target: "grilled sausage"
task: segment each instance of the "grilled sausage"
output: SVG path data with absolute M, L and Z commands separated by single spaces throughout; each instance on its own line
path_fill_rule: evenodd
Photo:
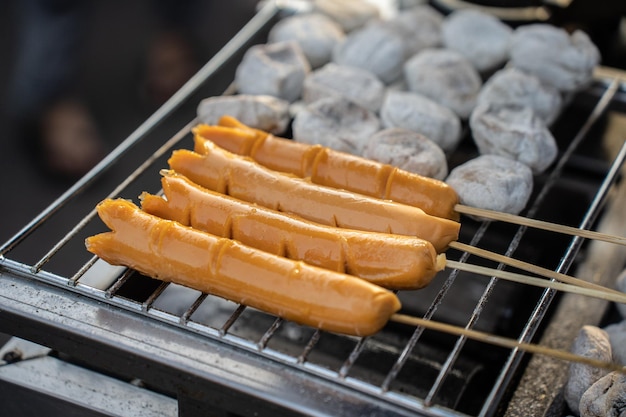
M 195 136 L 212 141 L 231 152 L 253 158 L 256 162 L 273 170 L 290 173 L 303 178 L 309 178 L 313 183 L 340 188 L 378 198 L 388 199 L 420 208 L 430 215 L 454 220 L 458 220 L 460 216 L 453 207 L 459 202 L 455 190 L 444 182 L 405 171 L 392 166 L 317 145 L 310 145 L 271 135 L 267 133 L 247 127 L 232 117 L 226 116 L 221 118 L 218 126 L 199 125 L 194 128 Z
M 112 231 L 86 238 L 86 248 L 110 264 L 127 266 L 149 276 L 168 282 L 172 282 L 241 303 L 295 322 L 333 332 L 361 336 L 373 334 L 382 328 L 393 313 L 400 309 L 400 301 L 392 292 L 362 279 L 313 266 L 251 248 L 231 239 L 221 238 L 182 225 L 174 221 L 164 220 L 144 212 L 128 200 L 108 200 L 100 203 L 97 208 L 99 216 Z
M 202 188 L 185 177 L 171 172 L 164 172 L 162 184 L 165 197 L 144 193 L 141 197 L 141 207 L 145 212 L 223 237 L 229 237 L 252 247 L 328 269 L 357 276 L 384 287 L 392 289 L 414 290 L 428 285 L 437 272 L 444 267 L 445 255 L 437 255 L 431 243 L 415 237 L 349 230 L 325 226 L 239 200 Z
M 344 228 L 414 236 L 430 241 L 438 252 L 445 250 L 450 241 L 458 239 L 460 224 L 450 220 L 427 215 L 419 208 L 356 194 L 346 191 L 314 184 L 309 181 L 265 168 L 250 159 L 233 154 L 219 147 L 212 142 L 199 140 L 205 151 L 204 155 L 183 149 L 174 151 L 169 161 L 170 168 L 206 188 L 246 201 L 258 204 L 275 210 L 297 215 L 311 221 Z

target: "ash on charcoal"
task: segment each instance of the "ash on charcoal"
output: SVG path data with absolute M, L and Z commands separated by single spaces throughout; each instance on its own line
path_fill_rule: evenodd
M 595 383 L 610 371 L 607 370 L 579 363 L 570 363 L 568 371 L 568 379 L 564 389 L 564 396 L 567 404 L 571 411 L 578 415 L 579 409 L 579 405 L 582 395 Z M 571 348 L 572 353 L 601 361 L 610 362 L 612 358 L 611 346 L 607 332 L 595 326 L 587 325 L 582 327 Z
M 579 407 L 580 407 L 580 417 L 626 417 L 626 374 L 618 372 L 611 372 L 600 379 L 589 388 L 582 396 Z

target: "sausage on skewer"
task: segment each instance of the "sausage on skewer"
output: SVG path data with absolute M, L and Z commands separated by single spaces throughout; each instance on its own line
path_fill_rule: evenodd
M 311 221 L 344 228 L 414 236 L 431 242 L 438 253 L 444 251 L 450 242 L 458 238 L 460 224 L 454 221 L 428 215 L 418 208 L 394 202 L 361 195 L 343 190 L 317 185 L 309 181 L 263 167 L 250 159 L 233 154 L 219 147 L 212 142 L 198 139 L 197 145 L 204 146 L 204 154 L 183 150 L 175 150 L 169 160 L 170 168 L 203 187 L 276 210 L 294 214 Z
M 445 255 L 437 255 L 432 244 L 416 237 L 350 230 L 322 225 L 269 209 L 202 188 L 185 177 L 170 171 L 164 171 L 162 181 L 164 197 L 144 193 L 140 196 L 142 209 L 148 213 L 208 232 L 217 236 L 230 238 L 252 247 L 328 269 L 357 276 L 389 289 L 415 290 L 428 285 L 437 272 L 445 267 Z
M 401 308 L 400 302 L 394 293 L 359 278 L 313 266 L 251 248 L 231 239 L 221 238 L 184 226 L 177 222 L 162 219 L 144 212 L 130 201 L 107 199 L 97 206 L 99 216 L 112 231 L 86 238 L 87 249 L 107 262 L 132 268 L 146 275 L 168 282 L 172 282 L 234 301 L 298 323 L 334 332 L 360 336 L 370 335 L 380 330 L 387 322 L 390 316 Z
M 229 151 L 241 155 L 250 157 L 260 164 L 274 170 L 293 174 L 302 178 L 308 178 L 314 183 L 343 189 L 378 198 L 387 199 L 421 208 L 425 212 L 433 216 L 457 220 L 461 217 L 454 207 L 459 201 L 455 190 L 444 182 L 405 171 L 392 166 L 318 145 L 310 145 L 274 136 L 262 131 L 250 128 L 231 117 L 225 116 L 220 119 L 219 125 L 198 125 L 193 130 L 196 137 L 207 139 Z M 203 147 L 197 147 L 195 152 L 201 152 Z

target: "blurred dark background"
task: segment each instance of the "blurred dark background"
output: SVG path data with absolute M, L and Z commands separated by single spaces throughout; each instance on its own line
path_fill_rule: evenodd
M 69 93 L 73 103 L 78 103 L 91 119 L 104 152 L 108 152 L 121 142 L 155 111 L 185 79 L 207 61 L 253 16 L 257 2 L 253 0 L 215 1 L 155 1 L 151 0 L 119 1 L 92 0 L 82 3 L 80 30 L 77 37 L 76 70 L 72 77 Z M 35 157 L 38 149 L 34 122 L 15 121 L 14 111 L 20 98 L 10 92 L 14 82 L 22 22 L 19 13 L 22 0 L 3 0 L 0 4 L 0 167 L 0 242 L 5 242 L 72 185 L 77 179 L 76 175 L 60 175 L 42 166 L 42 160 Z M 165 33 L 183 40 L 183 47 L 163 41 Z M 186 58 L 185 63 L 177 62 L 177 54 Z M 56 4 L 72 3 L 72 1 L 54 0 Z M 192 54 L 183 55 L 182 49 L 186 47 Z M 181 127 L 190 120 L 180 121 Z M 37 71 L 47 71 L 47 65 Z

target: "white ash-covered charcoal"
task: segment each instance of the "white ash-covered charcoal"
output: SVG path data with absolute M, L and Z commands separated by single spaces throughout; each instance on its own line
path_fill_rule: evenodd
M 626 365 L 626 320 L 606 326 L 603 330 L 607 332 L 610 341 L 612 352 L 613 360 L 618 363 Z
M 396 2 L 398 10 L 404 10 L 413 8 L 419 6 L 423 5 L 427 5 L 429 2 L 429 0 L 397 0 Z
M 447 160 L 444 152 L 437 144 L 423 135 L 410 130 L 398 128 L 392 128 L 379 131 L 370 138 L 363 152 L 364 157 L 424 176 L 442 180 L 447 176 L 448 172 Z
M 380 129 L 380 121 L 374 113 L 342 97 L 332 97 L 319 100 L 305 107 L 297 112 L 292 124 L 293 139 L 299 142 L 311 144 L 319 144 L 337 150 L 357 155 L 361 155 L 369 137 Z
M 343 66 L 351 66 L 363 69 L 372 73 L 385 83 L 389 84 L 401 77 L 403 65 L 405 61 L 405 52 L 403 39 L 397 32 L 381 22 L 372 22 L 363 27 L 348 34 L 344 41 L 338 44 L 333 51 L 333 62 Z
M 519 162 L 495 155 L 481 155 L 454 168 L 445 181 L 456 191 L 459 196 L 460 203 L 468 206 L 487 209 L 512 214 L 517 214 L 523 210 L 529 200 L 533 187 L 533 176 L 529 167 Z
M 289 108 L 289 112 L 291 119 L 294 119 L 299 112 L 305 109 L 305 108 L 309 105 L 302 100 L 299 100 L 290 104 Z
M 365 25 L 372 20 L 380 18 L 380 9 L 371 2 L 364 0 L 313 0 L 312 5 L 312 10 L 328 16 L 340 25 L 344 32 L 350 32 Z
M 401 78 L 386 86 L 387 91 L 409 91 L 405 80 L 403 76 Z
M 293 41 L 254 45 L 247 50 L 235 73 L 235 82 L 237 90 L 240 94 L 261 95 L 271 95 L 292 102 L 300 97 L 305 76 L 310 72 L 310 65 L 298 43 Z
M 481 154 L 495 154 L 519 161 L 529 166 L 535 174 L 544 172 L 552 163 L 556 157 L 558 151 L 556 141 L 542 119 L 538 117 L 530 107 L 515 105 L 502 105 L 480 104 L 472 113 L 470 120 L 470 126 L 473 138 Z
M 569 366 L 568 371 L 568 377 L 564 389 L 564 398 L 568 406 L 573 413 L 577 415 L 579 408 L 579 404 L 583 393 L 597 381 L 608 373 L 608 370 L 580 363 L 571 362 Z M 574 354 L 602 361 L 610 362 L 612 358 L 612 352 L 608 334 L 603 330 L 595 326 L 586 325 L 582 327 L 574 341 L 570 350 Z
M 332 96 L 341 96 L 362 106 L 373 112 L 378 112 L 382 104 L 385 93 L 385 85 L 373 74 L 365 70 L 359 68 L 346 66 L 341 66 L 334 63 L 330 63 L 308 74 L 304 81 L 302 97 L 304 102 L 309 103 Z
M 536 115 L 542 119 L 547 125 L 551 125 L 561 111 L 563 101 L 559 90 L 551 86 L 541 82 L 539 78 L 531 74 L 522 71 L 513 67 L 507 67 L 495 73 L 486 81 L 477 98 L 477 104 L 487 103 L 496 106 L 514 104 L 527 106 L 533 109 Z
M 399 11 L 397 15 L 386 22 L 389 27 L 396 30 L 401 36 L 405 43 L 405 53 L 407 58 L 414 55 L 420 51 L 429 48 L 439 47 L 443 44 L 442 37 L 441 26 L 444 19 L 443 15 L 429 5 L 420 5 L 409 9 Z
M 580 417 L 626 417 L 626 374 L 620 372 L 614 371 L 601 378 L 586 391 L 582 396 L 579 406 Z
M 345 38 L 345 34 L 339 24 L 325 15 L 318 13 L 306 13 L 304 14 L 298 14 L 285 18 L 281 20 L 273 26 L 268 35 L 268 42 L 272 43 L 288 41 L 296 41 L 300 46 L 304 54 L 307 58 L 312 68 L 317 68 L 331 61 L 333 48 Z
M 453 111 L 422 95 L 410 92 L 389 90 L 385 96 L 380 112 L 380 116 L 383 127 L 390 128 L 394 127 L 407 129 L 421 134 L 433 141 L 446 152 L 454 150 L 457 146 L 461 138 L 461 122 L 459 118 Z
M 442 24 L 442 33 L 443 43 L 446 48 L 457 51 L 466 57 L 480 73 L 489 73 L 501 66 L 509 59 L 509 41 L 513 32 L 512 28 L 490 14 L 474 9 L 460 9 L 448 15 Z
M 287 130 L 291 117 L 289 111 L 289 102 L 285 100 L 275 97 L 266 95 L 251 95 L 241 94 L 230 96 L 216 96 L 203 99 L 199 104 L 197 108 L 197 116 L 200 122 L 211 125 L 217 124 L 222 116 L 227 115 L 234 117 L 243 123 L 251 127 L 263 130 L 275 134 L 282 134 Z
M 468 117 L 475 106 L 477 96 L 482 86 L 482 81 L 477 71 L 465 57 L 456 51 L 435 48 L 423 50 L 409 59 L 404 65 L 404 74 L 409 90 L 424 95 L 449 108 L 460 117 L 464 119 Z
M 533 24 L 519 27 L 515 30 L 511 38 L 510 53 L 510 61 L 512 65 L 526 72 L 533 74 L 546 83 L 564 92 L 571 92 L 581 89 L 589 83 L 592 77 L 593 70 L 600 61 L 600 53 L 587 34 L 579 30 L 574 31 L 571 35 L 563 29 L 547 24 Z
M 624 269 L 617 278 L 616 281 L 616 289 L 622 292 L 626 293 L 626 269 Z M 623 318 L 626 319 L 626 305 L 624 304 L 618 303 L 617 306 L 618 309 Z

